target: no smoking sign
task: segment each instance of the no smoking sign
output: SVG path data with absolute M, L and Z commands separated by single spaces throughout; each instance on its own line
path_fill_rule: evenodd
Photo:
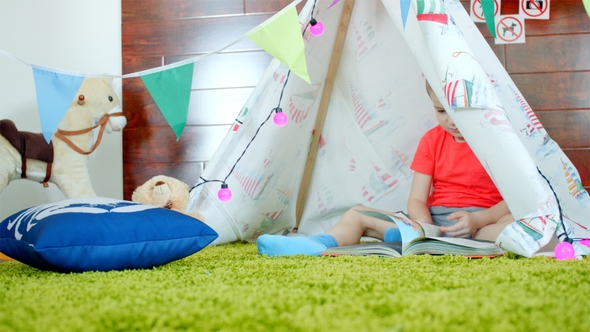
M 496 19 L 496 36 L 495 43 L 498 44 L 521 43 L 525 43 L 525 31 L 524 18 L 520 15 L 499 15 Z

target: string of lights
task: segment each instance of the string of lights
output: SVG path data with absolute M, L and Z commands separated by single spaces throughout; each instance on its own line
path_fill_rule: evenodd
M 277 127 L 284 127 L 288 122 L 288 116 L 282 111 L 281 104 L 284 92 L 290 76 L 291 70 L 289 70 L 282 88 L 277 106 L 271 110 L 268 116 L 259 126 L 251 139 L 233 165 L 228 173 L 223 180 L 210 180 L 200 177 L 201 182 L 192 187 L 191 191 L 200 186 L 210 182 L 221 182 L 221 187 L 218 193 L 218 199 L 223 202 L 229 201 L 232 197 L 232 193 L 226 182 L 233 172 L 240 161 L 243 157 L 263 126 L 268 122 L 274 113 L 273 121 Z M 545 180 L 548 184 L 556 200 L 559 211 L 559 220 L 562 231 L 557 237 L 561 242 L 555 247 L 554 252 L 556 258 L 561 260 L 564 259 L 572 259 L 576 257 L 575 250 L 572 244 L 576 241 L 583 245 L 590 247 L 590 239 L 572 238 L 568 236 L 565 223 L 563 219 L 563 213 L 559 199 L 549 180 L 545 177 L 541 171 L 537 168 L 538 172 Z M 323 34 L 324 30 L 324 25 L 313 17 L 317 0 L 315 0 L 311 12 L 311 17 L 303 30 L 302 35 L 307 31 L 313 36 L 319 36 Z
M 221 187 L 217 194 L 219 201 L 226 202 L 231 200 L 232 194 L 228 184 L 226 182 L 231 175 L 242 158 L 246 153 L 248 149 L 257 136 L 261 129 L 270 119 L 274 113 L 273 121 L 277 127 L 284 127 L 288 122 L 288 116 L 282 111 L 281 104 L 284 92 L 290 77 L 291 71 L 290 69 L 286 76 L 285 82 L 283 84 L 277 105 L 278 106 L 272 109 L 267 117 L 259 126 L 252 137 L 223 180 L 215 179 L 206 179 L 200 176 L 199 178 L 202 182 L 196 184 L 190 189 L 191 193 L 193 189 L 210 182 L 221 182 Z M 315 19 L 313 15 L 317 0 L 315 0 L 312 7 L 310 19 L 303 30 L 302 35 L 305 35 L 305 32 L 309 30 L 310 34 L 317 37 L 322 35 L 324 31 L 324 27 L 322 23 Z

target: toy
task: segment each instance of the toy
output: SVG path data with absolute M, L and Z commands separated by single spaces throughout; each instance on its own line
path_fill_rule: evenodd
M 187 209 L 189 198 L 189 186 L 185 183 L 177 179 L 163 175 L 157 175 L 152 178 L 136 189 L 132 195 L 132 201 L 147 204 L 153 205 L 181 212 L 204 222 L 205 220 L 203 215 L 195 211 L 186 211 Z
M 13 122 L 9 120 L 0 120 L 0 153 L 2 157 L 0 161 L 0 192 L 7 186 L 12 179 L 24 178 L 40 182 L 47 188 L 49 182 L 55 183 L 67 198 L 90 196 L 96 196 L 91 184 L 87 166 L 89 155 L 97 148 L 101 140 L 103 132 L 120 131 L 126 124 L 126 120 L 121 111 L 119 98 L 110 84 L 113 79 L 95 78 L 85 78 L 78 91 L 78 96 L 72 103 L 58 126 L 57 130 L 49 144 L 45 140 L 42 135 L 26 132 L 18 132 Z M 101 127 L 96 142 L 93 142 L 93 129 Z

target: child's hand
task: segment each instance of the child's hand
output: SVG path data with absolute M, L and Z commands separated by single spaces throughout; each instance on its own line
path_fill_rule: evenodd
M 449 220 L 458 220 L 457 223 L 452 226 L 443 226 L 439 229 L 449 237 L 454 237 L 467 238 L 469 237 L 478 230 L 478 223 L 475 217 L 472 213 L 465 211 L 458 211 L 448 215 L 446 219 Z

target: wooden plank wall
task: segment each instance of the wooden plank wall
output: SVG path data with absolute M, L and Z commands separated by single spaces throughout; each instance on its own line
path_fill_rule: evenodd
M 272 57 L 247 39 L 245 39 L 220 54 L 195 62 L 193 87 L 187 124 L 178 142 L 140 78 L 125 79 L 123 83 L 123 107 L 128 123 L 123 133 L 123 146 L 124 198 L 129 200 L 134 189 L 155 175 L 162 174 L 175 177 L 191 185 L 197 181 L 205 165 L 221 142 L 228 129 L 270 62 Z M 130 73 L 172 63 L 218 50 L 233 42 L 289 4 L 291 0 L 122 0 L 122 39 L 123 73 Z
M 134 189 L 155 175 L 163 174 L 175 177 L 189 184 L 195 183 L 198 177 L 271 60 L 270 56 L 248 40 L 243 40 L 224 52 L 195 63 L 195 74 L 187 125 L 178 143 L 140 78 L 124 79 L 123 84 L 123 108 L 129 122 L 123 132 L 123 146 L 124 198 L 129 200 Z M 562 148 L 578 169 L 586 189 L 590 189 L 590 69 L 590 21 L 579 0 L 552 1 L 550 21 L 526 21 L 526 43 L 515 45 L 495 45 L 484 23 L 477 25 L 551 136 Z M 287 0 L 122 0 L 122 39 L 123 73 L 130 73 L 172 63 L 216 50 L 229 44 L 291 2 Z M 517 13 L 518 0 L 502 0 L 502 14 Z M 465 7 L 469 8 L 469 1 L 462 1 Z

